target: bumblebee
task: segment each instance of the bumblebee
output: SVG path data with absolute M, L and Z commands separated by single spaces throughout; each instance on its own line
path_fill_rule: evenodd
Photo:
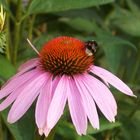
M 89 41 L 85 42 L 85 51 L 88 56 L 91 56 L 95 53 L 98 46 L 97 42 L 94 40 Z

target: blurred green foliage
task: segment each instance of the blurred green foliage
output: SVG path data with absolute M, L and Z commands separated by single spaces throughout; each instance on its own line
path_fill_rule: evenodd
M 78 136 L 71 122 L 65 121 L 70 117 L 66 111 L 65 114 L 54 130 L 55 132 L 54 139 L 56 140 L 60 139 L 65 140 L 134 140 L 140 140 L 140 132 L 139 134 L 140 126 L 140 78 L 139 74 L 140 70 L 140 0 L 134 0 L 76 0 L 78 1 L 70 0 L 69 1 L 63 0 L 13 0 L 0 0 L 0 4 L 2 4 L 7 12 L 5 27 L 6 37 L 6 42 L 5 53 L 0 53 L 0 85 L 6 81 L 10 76 L 14 74 L 17 68 L 21 63 L 30 58 L 36 57 L 36 55 L 27 43 L 26 38 L 30 38 L 39 51 L 45 42 L 55 37 L 65 35 L 76 37 L 85 41 L 92 39 L 96 40 L 100 46 L 95 57 L 95 64 L 102 66 L 111 71 L 119 77 L 129 85 L 137 96 L 137 99 L 131 98 L 124 95 L 113 89 L 112 90 L 118 103 L 118 114 L 116 118 L 116 123 L 110 123 L 104 119 L 101 113 L 100 116 L 100 123 L 101 127 L 99 130 L 95 130 L 89 125 L 87 136 Z M 7 111 L 1 112 L 0 119 L 0 140 L 46 140 L 51 139 L 51 137 L 45 138 L 39 136 L 35 127 L 34 119 L 34 106 L 20 121 L 12 125 L 7 124 L 6 119 Z

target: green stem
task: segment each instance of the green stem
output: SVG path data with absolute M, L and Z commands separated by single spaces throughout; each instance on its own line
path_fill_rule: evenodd
M 17 6 L 16 17 L 15 28 L 14 35 L 15 33 L 14 41 L 14 45 L 13 60 L 13 64 L 16 65 L 17 60 L 17 56 L 18 50 L 20 39 L 20 35 L 21 21 L 20 21 L 22 14 L 22 0 L 18 0 Z
M 29 22 L 28 31 L 29 29 L 28 33 L 28 37 L 31 41 L 32 39 L 33 30 L 33 26 L 35 19 L 36 15 L 34 15 L 30 18 Z
M 6 22 L 6 55 L 7 59 L 11 61 L 10 54 L 10 27 L 9 22 L 10 24 L 9 18 L 9 14 L 7 13 L 6 19 L 7 17 Z
M 110 130 L 109 132 L 108 130 L 105 134 L 104 138 L 102 139 L 105 140 L 110 140 L 111 134 Z
M 0 140 L 1 140 L 5 139 L 3 138 L 3 134 L 2 123 L 1 114 L 0 116 Z
M 21 21 L 21 22 L 26 19 L 29 15 L 28 10 L 32 1 L 33 0 L 29 0 L 28 3 L 27 7 L 25 8 L 27 8 L 26 13 L 22 16 Z
M 13 60 L 13 64 L 16 65 L 17 60 L 17 56 L 19 44 L 20 36 L 20 23 L 16 23 L 15 27 L 16 26 L 14 33 L 15 33 L 14 44 Z

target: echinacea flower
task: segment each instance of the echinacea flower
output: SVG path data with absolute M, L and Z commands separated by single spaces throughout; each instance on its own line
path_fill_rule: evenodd
M 39 130 L 39 135 L 45 134 L 46 137 L 51 130 L 56 124 L 62 115 L 66 104 L 68 104 L 69 109 L 72 121 L 79 135 L 86 134 L 87 126 L 87 118 L 95 129 L 99 129 L 99 119 L 96 107 L 96 104 L 105 117 L 111 122 L 115 122 L 115 117 L 117 113 L 117 107 L 116 102 L 112 94 L 109 89 L 109 83 L 123 93 L 130 96 L 134 96 L 134 95 L 130 88 L 118 78 L 110 72 L 100 67 L 93 64 L 94 58 L 94 54 L 90 51 L 95 48 L 88 48 L 87 44 L 79 40 L 71 37 L 62 36 L 54 39 L 45 44 L 41 51 L 36 53 L 38 53 L 38 58 L 31 59 L 25 63 L 19 68 L 19 72 L 14 76 L 4 85 L 0 91 L 0 99 L 5 98 L 0 105 L 0 111 L 4 110 L 7 107 L 12 104 L 11 108 L 8 115 L 8 122 L 13 123 L 20 119 L 25 113 L 29 108 L 37 97 L 37 100 L 35 114 L 36 123 Z M 89 46 L 94 44 L 88 44 Z

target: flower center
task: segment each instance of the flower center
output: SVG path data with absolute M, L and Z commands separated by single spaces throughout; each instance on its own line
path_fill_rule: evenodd
M 93 63 L 93 54 L 92 56 L 88 56 L 85 51 L 85 43 L 77 39 L 71 37 L 63 36 L 54 39 L 45 44 L 40 53 L 40 61 L 42 66 L 45 70 L 50 72 L 55 75 L 63 75 L 63 74 L 72 76 L 73 75 L 77 74 L 81 74 L 88 70 L 88 69 Z

